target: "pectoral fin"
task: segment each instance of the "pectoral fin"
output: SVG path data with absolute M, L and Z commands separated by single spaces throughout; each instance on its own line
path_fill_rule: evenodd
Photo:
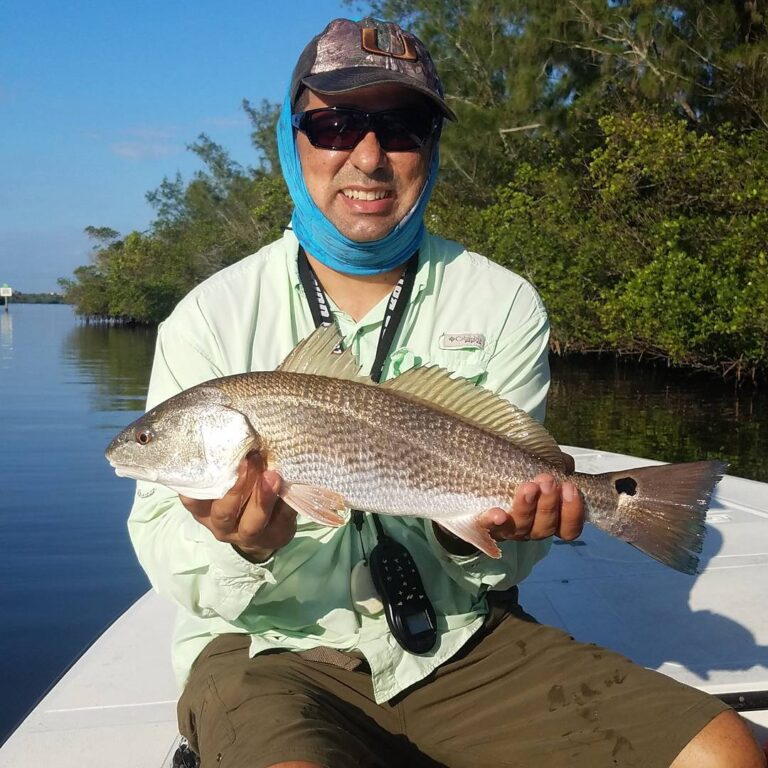
M 346 523 L 346 519 L 338 513 L 347 511 L 347 505 L 343 496 L 329 489 L 298 483 L 284 483 L 280 495 L 286 503 L 298 512 L 318 523 L 334 527 L 340 527 Z
M 479 515 L 474 514 L 469 516 L 447 520 L 440 520 L 439 524 L 459 538 L 471 544 L 489 556 L 496 559 L 500 558 L 502 554 L 496 542 L 490 535 L 487 529 L 477 522 Z

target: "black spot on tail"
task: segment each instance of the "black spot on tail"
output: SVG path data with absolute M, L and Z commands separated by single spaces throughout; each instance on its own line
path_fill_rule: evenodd
M 637 483 L 632 477 L 624 477 L 615 480 L 615 487 L 618 493 L 623 493 L 630 496 L 634 496 L 637 491 Z

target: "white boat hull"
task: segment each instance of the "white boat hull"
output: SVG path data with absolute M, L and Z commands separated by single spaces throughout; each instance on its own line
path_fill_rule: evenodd
M 607 646 L 644 665 L 717 695 L 743 693 L 748 703 L 751 693 L 768 691 L 768 621 L 765 610 L 765 586 L 768 582 L 768 484 L 726 476 L 718 487 L 707 520 L 709 529 L 703 555 L 703 572 L 694 578 L 669 570 L 625 544 L 589 527 L 577 543 L 560 542 L 521 587 L 521 603 L 541 622 L 563 627 L 578 639 Z M 174 608 L 157 596 L 148 592 L 111 626 L 40 702 L 0 750 L 0 768 L 17 768 L 52 764 L 60 768 L 169 768 L 178 740 L 175 712 L 177 694 L 169 654 Z M 656 462 L 619 455 L 564 446 L 575 457 L 578 471 L 600 472 Z M 768 707 L 744 712 L 762 743 L 768 740 Z

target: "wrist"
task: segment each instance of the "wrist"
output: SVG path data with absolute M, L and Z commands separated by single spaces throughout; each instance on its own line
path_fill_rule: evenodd
M 250 547 L 244 548 L 233 544 L 231 545 L 237 554 L 248 561 L 254 564 L 262 564 L 269 560 L 274 555 L 277 550 L 275 549 L 267 549 L 256 547 Z
M 466 556 L 478 554 L 478 549 L 473 545 L 459 538 L 433 521 L 432 524 L 434 533 L 437 540 L 444 549 L 452 555 L 461 556 Z

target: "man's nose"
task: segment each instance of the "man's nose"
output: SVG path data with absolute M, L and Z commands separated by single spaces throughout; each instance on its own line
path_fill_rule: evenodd
M 350 156 L 350 161 L 359 169 L 368 174 L 384 166 L 387 162 L 387 157 L 386 153 L 382 148 L 373 130 L 369 130 L 360 141 L 353 149 Z

